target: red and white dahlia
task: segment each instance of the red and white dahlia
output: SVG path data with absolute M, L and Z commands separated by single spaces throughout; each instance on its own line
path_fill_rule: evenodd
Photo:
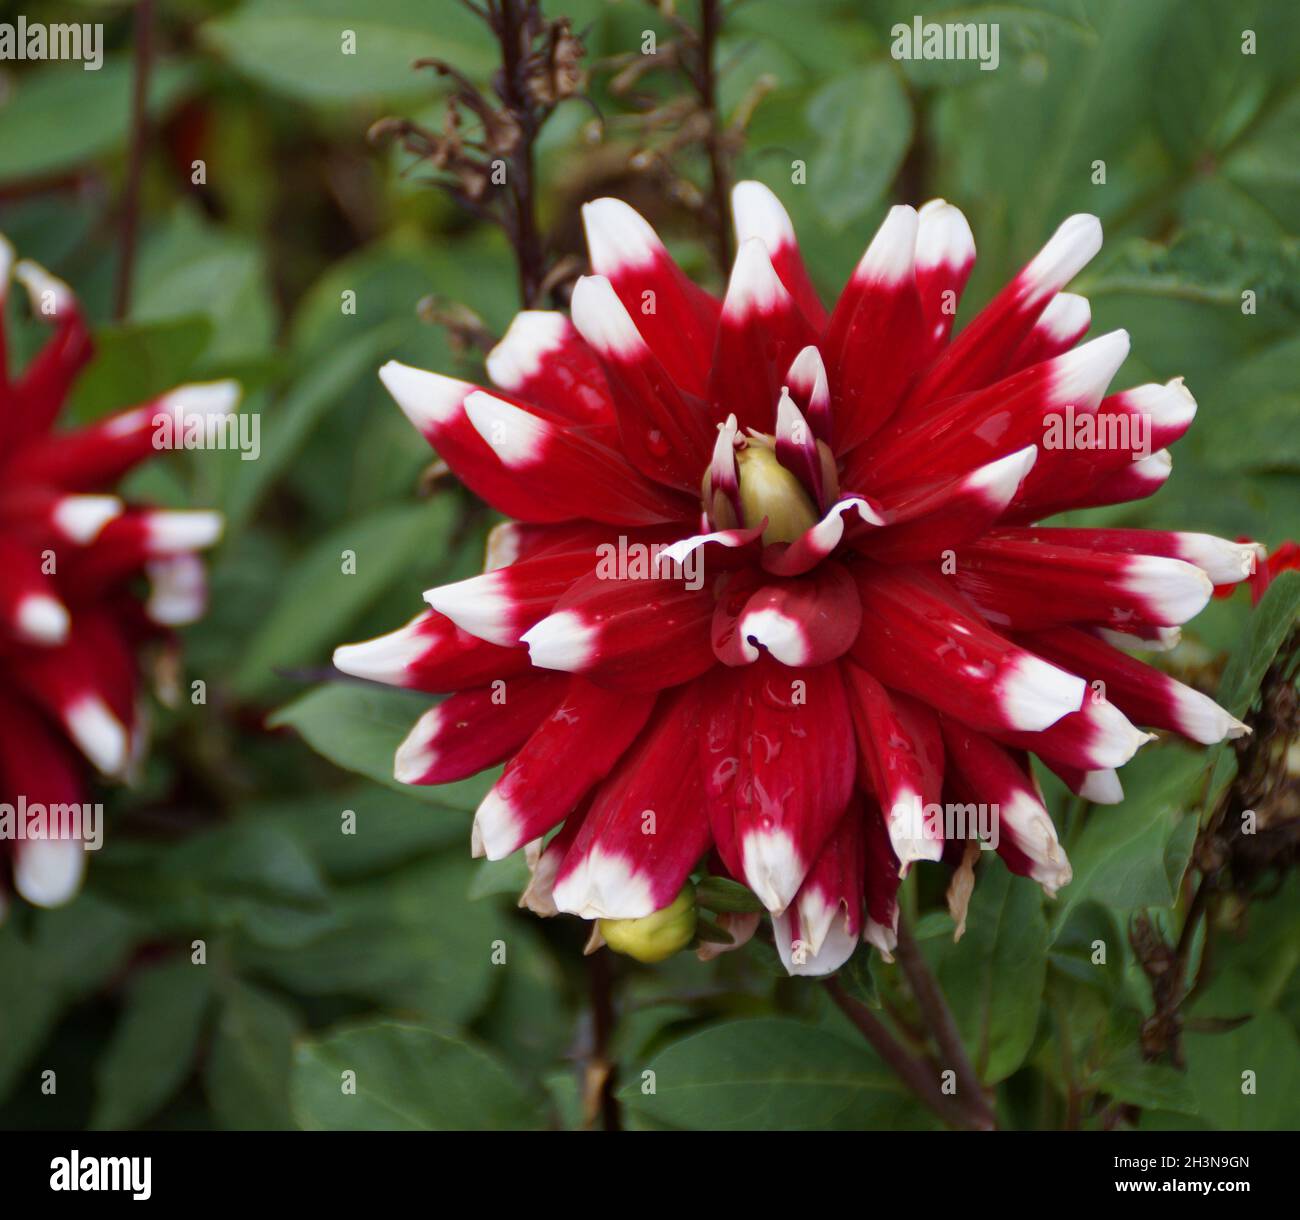
M 1053 894 L 1072 873 L 1028 764 L 1030 752 L 1091 800 L 1119 801 L 1117 770 L 1158 727 L 1209 743 L 1246 729 L 1209 699 L 1129 656 L 1130 650 L 1166 646 L 1220 585 L 1251 574 L 1258 548 L 1198 534 L 1038 527 L 1053 512 L 1146 497 L 1170 474 L 1168 446 L 1190 426 L 1196 403 L 1180 381 L 1105 393 L 1130 344 L 1122 330 L 1075 347 L 1091 322 L 1086 299 L 1060 291 L 1100 248 L 1100 222 L 1084 214 L 1067 219 L 1039 254 L 953 339 L 949 329 L 976 252 L 965 216 L 945 201 L 892 208 L 829 314 L 809 281 L 785 209 L 762 184 L 743 182 L 732 197 L 739 250 L 722 302 L 688 280 L 643 217 L 613 198 L 583 208 L 593 274 L 577 281 L 570 313 L 521 312 L 486 363 L 496 391 L 391 362 L 379 375 L 402 409 L 466 486 L 513 520 L 492 532 L 484 575 L 427 592 L 430 608 L 393 634 L 337 649 L 335 665 L 354 676 L 451 696 L 424 713 L 396 754 L 395 776 L 411 784 L 442 784 L 506 762 L 474 819 L 473 851 L 494 860 L 528 846 L 534 875 L 523 900 L 536 911 L 618 922 L 678 909 L 690 874 L 701 867 L 745 883 L 773 916 L 777 947 L 792 974 L 834 971 L 863 936 L 887 955 L 895 944 L 898 880 L 913 862 L 963 852 L 944 838 L 943 806 L 975 803 L 995 810 L 998 854 Z M 1106 445 L 1075 444 L 1083 418 Z
M 6 850 L 12 855 L 12 882 L 19 894 L 36 905 L 55 906 L 75 895 L 85 868 L 85 850 L 78 833 L 91 768 L 106 777 L 123 778 L 143 749 L 145 732 L 140 706 L 140 649 L 201 615 L 206 597 L 204 569 L 195 552 L 218 539 L 222 518 L 208 511 L 163 511 L 125 503 L 109 490 L 127 470 L 156 452 L 160 423 L 230 412 L 239 394 L 233 381 L 181 387 L 151 402 L 70 431 L 53 428 L 76 377 L 92 354 L 91 336 L 78 304 L 69 287 L 30 261 L 14 262 L 13 248 L 0 236 L 0 802 Z M 17 376 L 10 370 L 4 316 L 12 277 L 27 289 L 34 316 L 53 325 L 53 333 Z M 0 919 L 7 906 L 5 882 L 0 879 Z

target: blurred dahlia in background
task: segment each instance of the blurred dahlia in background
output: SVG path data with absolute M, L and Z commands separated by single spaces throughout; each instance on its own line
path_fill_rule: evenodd
M 11 860 L 13 889 L 33 904 L 53 907 L 69 900 L 78 890 L 86 862 L 76 812 L 93 794 L 93 776 L 127 779 L 147 744 L 140 655 L 147 644 L 167 641 L 173 628 L 196 620 L 206 607 L 205 570 L 196 552 L 217 542 L 223 525 L 217 512 L 167 511 L 125 502 L 110 490 L 128 470 L 157 452 L 160 426 L 229 414 L 239 399 L 234 382 L 184 386 L 152 401 L 75 429 L 55 430 L 74 380 L 92 356 L 92 339 L 77 301 L 68 286 L 31 261 L 15 262 L 13 247 L 0 236 L 0 799 L 8 816 L 3 850 Z M 33 316 L 54 329 L 20 374 L 13 369 L 5 318 L 12 279 L 27 289 Z M 8 908 L 8 879 L 0 876 L 0 918 Z
M 593 274 L 577 281 L 570 314 L 524 311 L 486 361 L 495 391 L 391 362 L 380 375 L 402 409 L 463 483 L 513 521 L 493 531 L 484 575 L 427 592 L 430 608 L 395 633 L 336 650 L 338 669 L 368 679 L 450 696 L 420 718 L 396 754 L 396 778 L 411 784 L 443 784 L 506 763 L 474 819 L 473 851 L 494 860 L 527 847 L 533 876 L 523 901 L 541 915 L 562 911 L 603 922 L 594 939 L 651 960 L 684 945 L 693 933 L 689 878 L 699 868 L 746 884 L 772 915 L 777 948 L 791 973 L 827 974 L 865 938 L 888 956 L 895 946 L 899 879 L 917 859 L 961 863 L 969 847 L 921 812 L 961 803 L 996 807 L 998 854 L 1053 895 L 1072 873 L 1028 761 L 1032 752 L 1076 793 L 1107 804 L 1123 798 L 1117 771 L 1158 728 L 1207 744 L 1248 730 L 1213 701 L 1130 655 L 1168 647 L 1219 586 L 1249 578 L 1262 549 L 1197 533 L 1038 527 L 1056 512 L 1145 498 L 1170 475 L 1169 446 L 1190 426 L 1197 404 L 1180 380 L 1106 393 L 1130 346 L 1120 330 L 1075 347 L 1091 323 L 1088 301 L 1062 290 L 1102 244 L 1097 218 L 1077 214 L 954 339 L 949 331 L 976 252 L 966 217 L 944 201 L 892 208 L 829 313 L 810 284 L 785 209 L 764 185 L 743 181 L 732 196 L 739 251 L 722 302 L 689 281 L 641 215 L 613 198 L 583 208 Z M 1047 439 L 1063 420 L 1087 422 L 1103 445 Z M 665 912 L 639 939 L 621 924 Z M 728 921 L 737 942 L 753 932 L 755 916 Z

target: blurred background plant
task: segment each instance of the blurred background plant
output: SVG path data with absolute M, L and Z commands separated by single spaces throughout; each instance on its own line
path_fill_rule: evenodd
M 470 861 L 467 826 L 486 779 L 426 792 L 393 784 L 391 756 L 420 699 L 329 678 L 332 644 L 383 632 L 415 612 L 423 589 L 475 571 L 490 516 L 442 473 L 374 376 L 387 357 L 481 381 L 483 354 L 523 303 L 560 305 L 584 262 L 577 204 L 614 193 L 649 217 L 694 277 L 720 287 L 729 251 L 725 194 L 735 177 L 761 178 L 786 202 L 816 281 L 833 295 L 890 203 L 945 195 L 969 215 L 980 249 L 968 303 L 984 301 L 1071 211 L 1100 215 L 1108 245 L 1074 288 L 1091 298 L 1096 333 L 1127 325 L 1135 338 L 1121 384 L 1185 375 L 1201 406 L 1167 487 L 1149 502 L 1085 514 L 1094 522 L 1168 526 L 1278 542 L 1300 531 L 1300 180 L 1300 18 L 1289 0 L 1030 0 L 1015 6 L 934 0 L 758 0 L 550 0 L 506 56 L 487 16 L 523 22 L 527 4 L 447 0 L 74 0 L 25 5 L 27 20 L 103 22 L 108 55 L 97 73 L 68 62 L 0 64 L 0 231 L 78 288 L 96 325 L 97 356 L 73 399 L 79 421 L 192 379 L 238 375 L 264 428 L 257 462 L 227 451 L 176 454 L 134 476 L 152 501 L 221 506 L 229 526 L 214 563 L 212 613 L 187 634 L 182 691 L 201 681 L 205 701 L 158 711 L 154 751 L 137 786 L 107 792 L 108 839 L 75 903 L 52 912 L 14 906 L 0 932 L 0 1127 L 313 1127 L 352 1126 L 905 1127 L 937 1124 L 884 1066 L 821 986 L 786 978 L 763 942 L 703 965 L 686 953 L 654 968 L 580 956 L 582 927 L 565 917 L 542 925 L 513 911 L 523 864 Z M 1257 736 L 1240 750 L 1150 746 L 1124 771 L 1125 803 L 1091 809 L 1047 780 L 1076 874 L 1055 904 L 1000 868 L 982 875 L 957 946 L 937 870 L 917 870 L 902 892 L 916 943 L 941 982 L 970 1056 L 1005 1126 L 1295 1127 L 1300 1124 L 1300 887 L 1294 869 L 1299 821 L 1295 627 L 1300 575 L 1281 575 L 1256 610 L 1245 593 L 1212 604 L 1165 662 L 1239 714 L 1254 706 Z M 882 1022 L 917 1055 L 933 1055 L 906 976 L 860 951 L 839 978 L 848 1013 Z M 1000 66 L 891 58 L 891 27 L 916 17 L 999 23 Z M 366 1074 L 361 1097 L 339 1094 L 343 1068 Z M 496 155 L 512 166 L 504 188 L 483 175 Z

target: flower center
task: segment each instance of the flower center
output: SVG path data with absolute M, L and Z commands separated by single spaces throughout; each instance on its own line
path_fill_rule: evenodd
M 780 463 L 774 451 L 760 441 L 751 441 L 736 454 L 742 522 L 746 527 L 755 527 L 768 520 L 761 539 L 765 545 L 781 542 L 793 542 L 816 523 L 818 518 L 815 506 L 796 475 Z

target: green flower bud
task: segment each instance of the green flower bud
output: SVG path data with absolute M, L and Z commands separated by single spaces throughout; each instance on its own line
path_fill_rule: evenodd
M 736 454 L 739 474 L 739 490 L 744 526 L 755 527 L 766 518 L 768 523 L 761 538 L 764 543 L 793 542 L 818 521 L 815 507 L 796 475 L 780 464 L 774 451 L 762 443 L 752 441 Z
M 695 892 L 689 881 L 671 904 L 644 917 L 632 919 L 599 919 L 599 928 L 608 948 L 646 963 L 660 962 L 687 946 L 694 937 L 696 922 Z

